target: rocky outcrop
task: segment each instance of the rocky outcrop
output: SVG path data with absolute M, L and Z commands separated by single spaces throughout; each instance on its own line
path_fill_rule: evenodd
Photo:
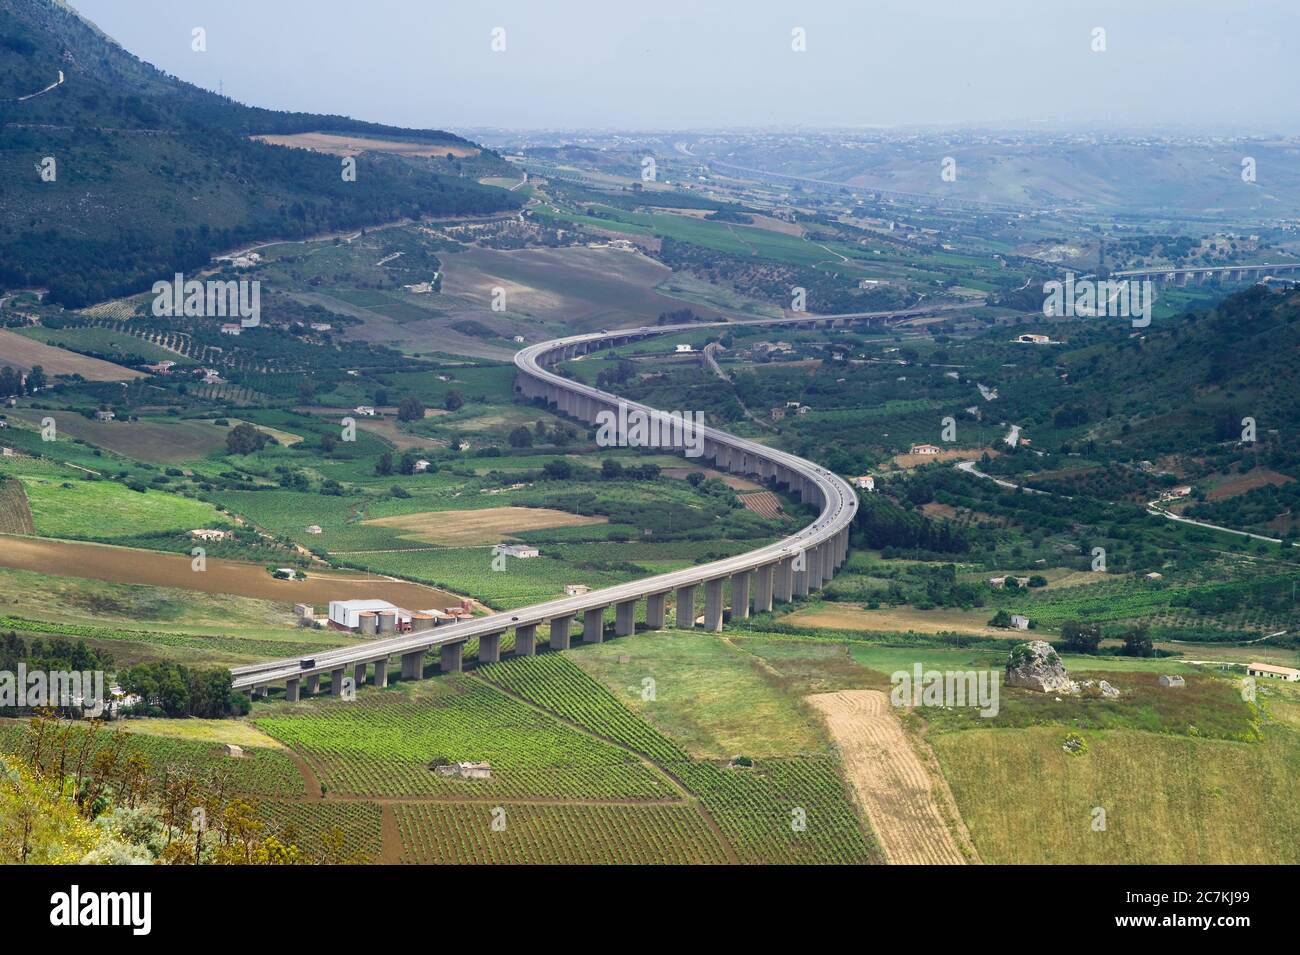
M 1045 641 L 1032 641 L 1016 645 L 1011 651 L 1006 668 L 1005 681 L 1006 685 L 1026 688 L 1041 692 L 1063 691 L 1069 693 L 1075 692 L 1075 684 L 1070 679 L 1067 671 L 1055 650 Z

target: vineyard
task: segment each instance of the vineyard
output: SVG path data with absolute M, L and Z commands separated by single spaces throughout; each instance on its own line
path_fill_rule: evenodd
M 120 733 L 101 731 L 89 743 L 91 753 L 120 747 L 123 754 L 138 754 L 146 760 L 149 774 L 159 775 L 163 772 L 188 774 L 206 780 L 225 777 L 229 790 L 256 796 L 291 798 L 302 796 L 305 790 L 302 777 L 290 757 L 277 748 L 249 747 L 241 759 L 224 756 L 220 747 L 212 743 L 138 733 Z M 27 723 L 16 720 L 2 720 L 0 724 L 0 750 L 13 753 L 26 751 L 31 744 Z M 79 750 L 88 731 L 74 725 L 69 731 L 75 735 L 68 748 L 74 753 Z
M 563 654 L 542 654 L 479 667 L 476 674 L 559 715 L 563 718 L 663 764 L 687 760 L 687 756 L 678 746 L 620 703 L 612 693 Z
M 379 863 L 382 849 L 382 810 L 378 804 L 360 801 L 300 801 L 261 800 L 256 805 L 257 815 L 265 822 L 269 831 L 278 835 L 282 842 L 297 844 L 309 857 L 330 862 Z M 321 858 L 326 846 L 339 835 L 338 846 L 330 848 L 337 856 Z
M 27 535 L 35 533 L 32 517 L 22 482 L 14 479 L 0 477 L 0 533 Z
M 320 700 L 297 704 L 256 719 L 258 726 L 304 755 L 312 764 L 328 792 L 365 796 L 440 797 L 455 799 L 560 798 L 603 800 L 668 800 L 680 795 L 670 781 L 639 759 L 617 747 L 580 732 L 478 680 L 460 675 L 362 695 L 353 703 Z M 453 762 L 487 760 L 493 766 L 491 779 L 470 781 L 440 777 L 428 765 L 439 756 Z
M 547 654 L 516 659 L 479 668 L 478 674 L 589 730 L 655 760 L 702 800 L 743 863 L 854 863 L 879 861 L 879 852 L 865 836 L 840 774 L 839 761 L 828 757 L 801 757 L 759 760 L 757 766 L 728 768 L 710 762 L 689 760 L 680 747 L 627 708 L 605 688 L 563 654 Z
M 678 763 L 668 767 L 694 793 L 698 795 L 727 838 L 741 862 L 757 864 L 864 864 L 884 861 L 878 848 L 866 837 L 840 774 L 840 761 L 826 757 L 803 757 L 758 760 L 753 768 L 731 768 L 703 762 Z
M 713 864 L 726 862 L 726 854 L 695 805 L 609 806 L 573 805 L 563 806 L 511 805 L 504 806 L 452 804 L 396 805 L 395 812 L 402 839 L 402 862 L 445 864 Z M 494 809 L 505 828 L 493 831 Z

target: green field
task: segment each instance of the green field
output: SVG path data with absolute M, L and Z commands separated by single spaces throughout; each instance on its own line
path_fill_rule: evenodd
M 132 536 L 142 531 L 161 532 L 228 526 L 212 504 L 154 490 L 138 492 L 120 484 L 104 481 L 56 481 L 24 476 L 23 480 L 37 534 L 43 536 L 103 541 Z

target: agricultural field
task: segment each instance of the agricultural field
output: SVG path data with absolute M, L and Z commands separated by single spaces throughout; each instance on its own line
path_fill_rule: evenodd
M 574 865 L 613 864 L 717 864 L 727 861 L 726 852 L 698 809 L 692 805 L 651 806 L 539 805 L 505 803 L 499 807 L 441 803 L 437 804 L 400 804 L 393 807 L 402 836 L 402 862 L 426 864 L 551 864 Z M 505 828 L 493 830 L 494 819 Z
M 274 705 L 254 718 L 258 726 L 307 758 L 328 794 L 482 800 L 518 798 L 644 801 L 677 801 L 681 793 L 668 777 L 631 753 L 581 731 L 470 676 L 452 676 L 360 695 L 355 703 L 320 701 Z M 491 780 L 446 779 L 434 773 L 428 764 L 439 756 L 453 762 L 487 760 L 493 765 Z
M 57 482 L 45 478 L 23 476 L 22 480 L 29 504 L 36 534 L 47 537 L 103 541 L 132 537 L 146 528 L 155 533 L 228 526 L 211 504 L 177 495 L 153 490 L 137 491 L 115 482 L 78 480 Z
M 224 447 L 226 431 L 207 422 L 179 420 L 164 418 L 147 418 L 136 421 L 120 421 L 102 422 L 76 414 L 17 409 L 8 413 L 15 418 L 39 429 L 41 419 L 48 415 L 54 418 L 58 432 L 121 456 L 154 464 L 176 464 L 197 461 Z
M 7 329 L 0 329 L 0 367 L 8 365 L 26 371 L 37 365 L 41 366 L 49 377 L 79 375 L 88 381 L 103 382 L 126 381 L 143 377 L 143 373 L 113 363 L 34 340 Z
M 12 478 L 0 478 L 0 534 L 29 535 L 35 533 L 32 516 L 22 482 Z
M 454 600 L 452 594 L 417 584 L 350 571 L 310 570 L 305 580 L 285 580 L 274 578 L 265 566 L 208 557 L 204 571 L 195 570 L 190 556 L 91 543 L 4 536 L 4 547 L 0 549 L 0 567 L 60 576 L 73 566 L 80 577 L 117 583 L 143 585 L 275 601 L 287 607 L 299 602 L 326 604 L 331 599 L 348 599 L 374 596 L 401 604 L 433 606 L 445 605 Z
M 399 538 L 449 547 L 472 545 L 494 545 L 510 539 L 525 531 L 606 523 L 608 518 L 572 514 L 549 508 L 504 507 L 446 512 L 421 512 L 396 516 L 371 518 L 363 523 L 393 529 Z

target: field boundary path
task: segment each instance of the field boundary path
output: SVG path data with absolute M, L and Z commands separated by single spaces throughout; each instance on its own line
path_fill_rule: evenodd
M 811 695 L 805 698 L 821 714 L 843 757 L 845 772 L 866 813 L 889 864 L 966 864 L 974 856 L 970 846 L 961 847 L 947 820 L 960 820 L 942 778 L 918 755 L 884 691 L 861 689 Z

